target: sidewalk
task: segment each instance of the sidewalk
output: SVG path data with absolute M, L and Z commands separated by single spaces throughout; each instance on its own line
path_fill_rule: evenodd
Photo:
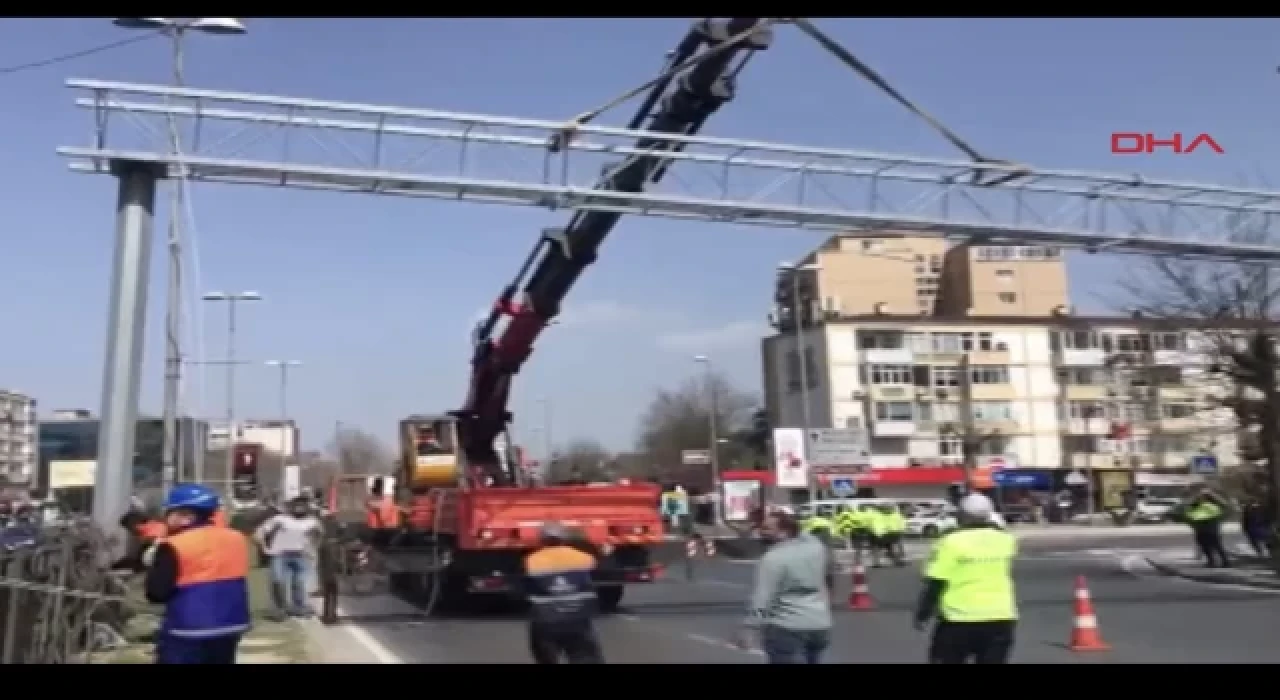
M 1259 589 L 1280 591 L 1280 578 L 1271 567 L 1269 561 L 1254 556 L 1235 553 L 1233 559 L 1234 567 L 1223 569 L 1208 568 L 1195 557 L 1190 555 L 1175 557 L 1146 557 L 1147 563 L 1161 574 L 1202 583 L 1240 585 Z
M 245 636 L 240 645 L 237 664 L 295 664 L 308 663 L 311 658 L 307 635 L 298 620 L 270 621 L 263 615 L 270 610 L 268 574 L 265 569 L 255 569 L 250 576 L 250 591 L 253 616 L 252 628 Z M 140 610 L 129 622 L 123 634 L 128 643 L 120 648 L 95 654 L 92 663 L 121 664 L 154 664 L 154 639 L 160 620 L 160 608 L 145 603 L 139 595 L 136 603 Z

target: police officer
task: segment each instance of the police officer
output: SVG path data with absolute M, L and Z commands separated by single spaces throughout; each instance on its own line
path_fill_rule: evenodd
M 1226 515 L 1225 507 L 1207 490 L 1201 489 L 1195 493 L 1185 508 L 1184 516 L 1192 530 L 1196 545 L 1209 567 L 1226 567 L 1230 565 L 1221 537 L 1221 525 Z
M 807 533 L 817 537 L 829 547 L 832 543 L 832 539 L 836 531 L 836 524 L 832 519 L 816 514 L 816 513 L 804 521 L 804 531 Z
M 883 506 L 874 506 L 866 510 L 868 522 L 870 551 L 873 567 L 881 567 L 881 553 L 887 552 L 888 536 L 891 523 L 888 514 L 883 510 Z
M 528 555 L 524 562 L 527 593 L 531 611 L 529 634 L 532 656 L 537 664 L 557 664 L 562 654 L 570 664 L 601 664 L 604 660 L 594 629 L 593 619 L 596 609 L 596 598 L 591 575 L 596 566 L 596 558 L 569 543 L 569 532 L 557 523 L 547 523 L 542 527 L 540 548 Z
M 992 525 L 990 517 L 994 510 L 992 502 L 985 495 L 973 493 L 960 500 L 958 517 L 959 527 L 936 541 L 924 574 L 924 585 L 914 617 L 916 629 L 921 630 L 936 616 L 928 657 L 930 663 L 943 664 L 967 663 L 970 659 L 979 664 L 1006 664 L 1013 646 L 1017 615 L 1012 566 L 1017 553 L 1016 537 Z
M 897 505 L 890 503 L 882 505 L 880 509 L 884 520 L 883 528 L 884 528 L 883 542 L 886 552 L 895 566 L 905 566 L 905 559 L 902 540 L 906 531 L 906 520 Z
M 219 506 L 218 494 L 205 486 L 194 484 L 179 484 L 168 494 L 164 506 L 169 534 L 155 545 L 146 556 L 150 566 L 145 581 L 145 595 L 150 602 L 165 605 L 165 611 L 156 646 L 156 661 L 161 664 L 234 664 L 240 638 L 250 627 L 249 593 L 247 578 L 250 568 L 250 551 L 247 538 L 233 529 L 213 526 L 212 518 Z
M 850 548 L 853 549 L 853 533 L 857 526 L 858 522 L 858 518 L 856 509 L 845 505 L 840 505 L 834 518 L 834 533 L 838 540 L 847 541 Z

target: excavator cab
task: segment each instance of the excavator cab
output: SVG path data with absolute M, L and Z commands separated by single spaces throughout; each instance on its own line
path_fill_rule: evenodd
M 400 430 L 402 483 L 413 491 L 419 493 L 432 488 L 448 488 L 458 486 L 465 472 L 465 458 L 459 447 L 456 418 L 446 415 L 415 415 L 402 420 Z

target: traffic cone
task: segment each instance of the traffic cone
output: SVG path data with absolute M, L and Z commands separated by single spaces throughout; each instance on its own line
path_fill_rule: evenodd
M 869 592 L 865 570 L 862 564 L 858 563 L 854 565 L 852 572 L 852 589 L 847 603 L 850 610 L 869 610 L 873 608 L 873 602 Z
M 1098 627 L 1096 614 L 1092 605 L 1089 591 L 1084 576 L 1077 576 L 1074 595 L 1074 615 L 1073 626 L 1069 648 L 1074 652 L 1106 651 L 1111 648 L 1102 640 Z

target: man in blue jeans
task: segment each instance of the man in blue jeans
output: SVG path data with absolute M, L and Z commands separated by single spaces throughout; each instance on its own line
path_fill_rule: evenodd
M 320 522 L 311 514 L 309 504 L 305 498 L 295 498 L 289 502 L 286 512 L 272 517 L 262 524 L 255 534 L 255 538 L 270 558 L 273 584 L 276 590 L 276 597 L 288 615 L 298 617 L 310 617 L 313 613 L 308 603 L 308 590 L 313 574 L 313 554 L 322 532 Z
M 821 539 L 802 532 L 794 516 L 783 513 L 771 513 L 763 519 L 760 535 L 771 545 L 759 562 L 745 630 L 739 641 L 739 647 L 749 647 L 752 631 L 758 631 L 762 650 L 771 664 L 819 663 L 830 642 L 832 619 L 830 608 L 835 575 L 833 558 Z

